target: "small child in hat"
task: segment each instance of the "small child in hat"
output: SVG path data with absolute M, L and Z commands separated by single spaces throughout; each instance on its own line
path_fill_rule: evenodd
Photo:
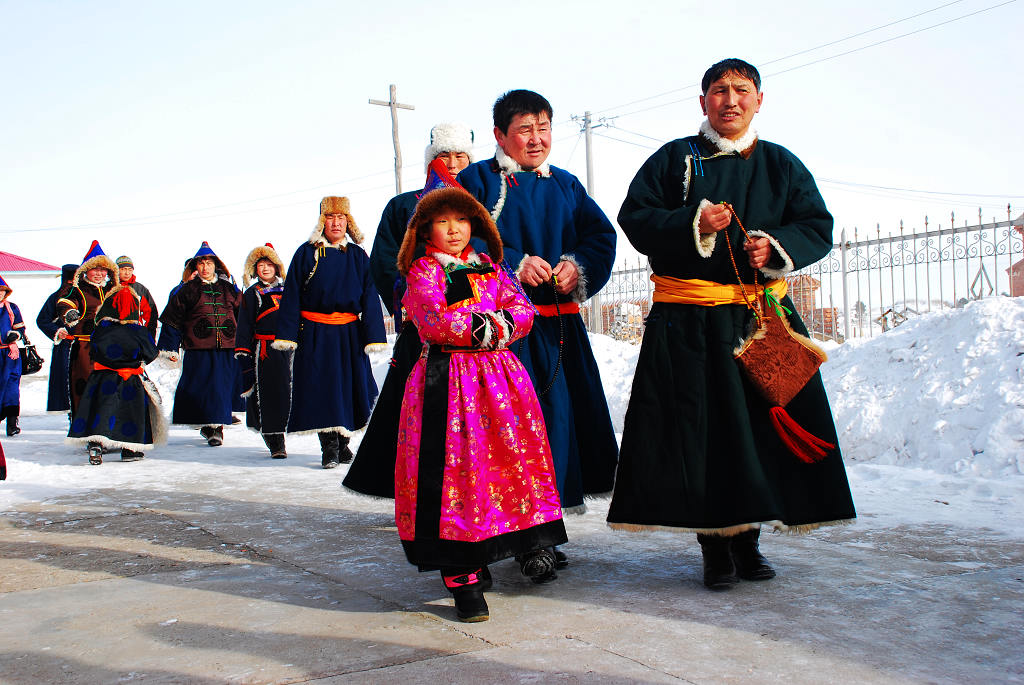
M 140 298 L 128 285 L 117 285 L 98 309 L 89 343 L 89 351 L 93 366 L 78 404 L 73 413 L 67 441 L 72 444 L 87 444 L 89 464 L 101 465 L 103 449 L 121 449 L 121 461 L 138 461 L 144 457 L 143 450 L 166 441 L 166 425 L 157 388 L 144 374 L 143 366 L 159 357 L 159 351 L 145 327 L 140 322 Z
M 466 623 L 487 620 L 490 614 L 483 594 L 492 585 L 487 564 L 515 556 L 523 573 L 539 583 L 555 578 L 553 546 L 567 541 L 542 411 L 527 372 L 507 346 L 528 333 L 535 313 L 514 276 L 500 266 L 502 248 L 498 231 L 488 212 L 450 176 L 442 162 L 434 161 L 428 171 L 428 183 L 408 227 L 398 257 L 398 268 L 409 284 L 403 302 L 426 345 L 406 384 L 400 421 L 395 480 L 396 523 L 407 558 L 422 571 L 440 569 L 445 587 L 453 594 L 458 618 Z M 486 243 L 490 256 L 478 253 L 468 244 L 472 236 Z M 426 256 L 415 259 L 416 246 L 426 247 Z

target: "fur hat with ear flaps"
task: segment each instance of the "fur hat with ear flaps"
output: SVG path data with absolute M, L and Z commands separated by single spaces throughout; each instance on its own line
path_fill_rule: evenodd
M 200 259 L 208 257 L 214 261 L 216 273 L 218 276 L 222 275 L 230 279 L 231 277 L 229 270 L 224 263 L 214 252 L 207 241 L 203 241 L 199 249 L 194 256 L 186 261 L 183 270 L 182 281 L 188 281 L 193 272 L 197 271 L 197 264 Z
M 105 254 L 97 241 L 93 240 L 91 245 L 81 264 L 74 273 L 73 284 L 76 288 L 86 272 L 95 268 L 102 268 L 107 270 L 110 282 L 116 285 L 119 283 L 119 269 L 115 262 L 110 257 Z
M 316 228 L 308 241 L 312 244 L 322 243 L 328 245 L 327 241 L 323 236 L 326 214 L 342 214 L 346 216 L 347 220 L 346 232 L 353 242 L 358 244 L 362 242 L 363 236 L 350 212 L 350 202 L 347 197 L 329 196 L 322 199 L 320 205 L 320 214 Z
M 258 261 L 262 259 L 267 259 L 276 267 L 276 276 L 283 281 L 286 274 L 283 262 L 271 243 L 267 242 L 265 245 L 254 248 L 249 254 L 246 259 L 243 270 L 243 282 L 246 288 L 253 282 L 259 278 L 255 268 Z
M 397 259 L 397 266 L 400 273 L 406 276 L 415 258 L 416 246 L 428 242 L 433 218 L 441 211 L 452 209 L 465 214 L 472 223 L 471 236 L 486 242 L 488 255 L 496 264 L 502 260 L 502 242 L 497 228 L 488 211 L 452 177 L 441 160 L 435 160 L 429 165 L 427 179 L 423 193 L 409 222 Z

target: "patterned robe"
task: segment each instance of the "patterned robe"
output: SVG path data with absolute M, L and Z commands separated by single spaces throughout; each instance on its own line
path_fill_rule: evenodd
M 471 254 L 465 263 L 447 254 L 417 259 L 408 275 L 408 288 L 402 302 L 427 343 L 408 380 L 401 416 L 395 479 L 395 520 L 408 560 L 422 569 L 477 566 L 567 541 L 542 412 L 525 367 L 506 346 L 530 331 L 534 310 L 517 286 L 514 277 L 495 267 L 489 258 Z M 496 313 L 503 323 L 484 332 L 483 312 Z

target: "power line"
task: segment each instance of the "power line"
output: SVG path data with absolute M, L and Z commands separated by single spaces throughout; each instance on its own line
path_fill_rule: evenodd
M 970 198 L 986 198 L 1008 200 L 1024 199 L 1024 195 L 998 194 L 960 193 L 955 192 L 935 191 L 876 185 L 858 183 L 826 178 L 818 178 L 819 182 L 881 190 L 928 195 L 937 195 Z
M 945 25 L 1016 2 L 1016 0 L 1007 0 L 1005 2 L 962 15 L 948 20 L 840 53 L 778 71 L 762 75 L 768 77 L 778 75 L 864 50 Z M 963 1 L 956 0 L 923 12 L 832 41 L 763 63 L 764 65 L 776 63 L 857 37 L 913 19 Z M 657 94 L 594 112 L 596 114 L 603 113 L 692 88 L 699 88 L 700 84 L 696 83 L 673 89 Z M 688 97 L 654 105 L 622 114 L 616 116 L 623 117 L 695 99 L 700 96 L 694 95 Z

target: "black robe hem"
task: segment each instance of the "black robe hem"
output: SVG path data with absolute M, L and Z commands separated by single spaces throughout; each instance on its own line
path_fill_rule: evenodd
M 608 521 L 608 526 L 614 530 L 630 532 L 645 532 L 660 531 L 676 533 L 690 533 L 731 536 L 753 529 L 770 528 L 777 532 L 791 534 L 805 534 L 822 527 L 834 525 L 849 525 L 855 522 L 855 517 L 851 517 L 817 522 L 788 524 L 778 520 L 769 520 L 720 526 L 697 526 L 682 524 L 654 523 L 629 523 Z
M 445 567 L 478 567 L 539 549 L 563 544 L 568 541 L 563 521 L 559 519 L 521 530 L 509 532 L 476 542 L 468 542 L 436 539 L 401 540 L 408 562 L 419 567 L 419 571 L 430 571 Z

